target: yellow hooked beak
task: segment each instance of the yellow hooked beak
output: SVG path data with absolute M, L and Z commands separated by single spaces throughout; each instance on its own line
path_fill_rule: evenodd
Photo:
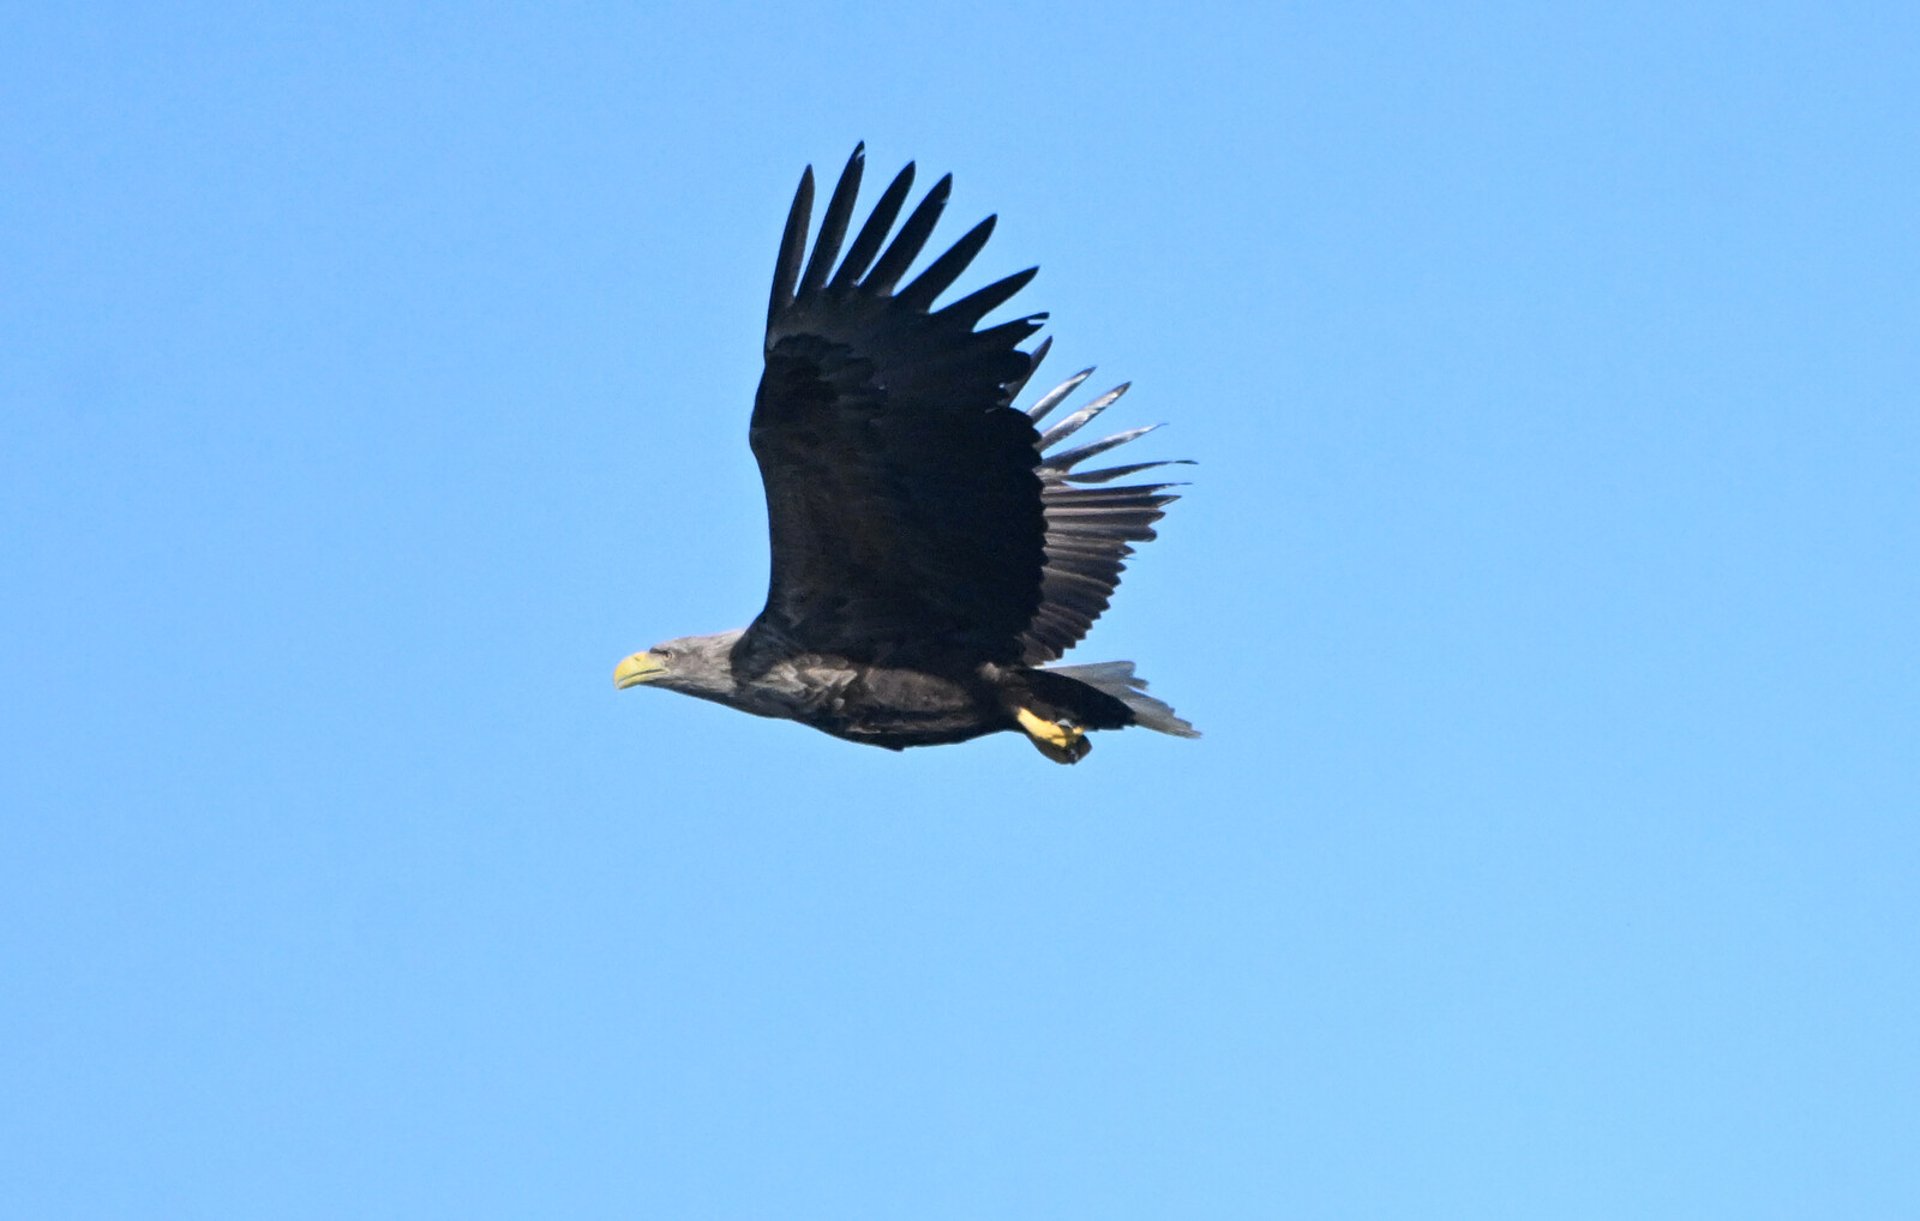
M 616 689 L 623 689 L 652 681 L 666 672 L 666 666 L 649 652 L 641 651 L 621 661 L 614 671 L 613 679 Z

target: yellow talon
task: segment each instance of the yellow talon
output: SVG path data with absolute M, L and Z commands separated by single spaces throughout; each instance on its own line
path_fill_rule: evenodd
M 1025 708 L 1017 708 L 1016 715 L 1019 725 L 1040 752 L 1054 762 L 1066 764 L 1076 763 L 1090 752 L 1091 744 L 1080 727 L 1050 721 Z

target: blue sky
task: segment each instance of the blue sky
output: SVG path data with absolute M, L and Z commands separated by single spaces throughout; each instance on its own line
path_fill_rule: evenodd
M 1916 750 L 1920 263 L 1915 10 L 1882 5 L 1022 6 L 582 6 L 45 6 L 13 14 L 0 61 L 0 787 L 0 1214 L 27 1217 L 1892 1217 L 1920 1213 L 1920 750 Z M 1200 462 L 1078 661 L 1130 657 L 1205 739 L 1105 734 L 1085 765 L 1056 768 L 1012 736 L 897 756 L 608 679 L 617 658 L 662 638 L 743 625 L 765 593 L 764 516 L 744 432 L 778 227 L 802 166 L 834 170 L 863 138 L 877 178 L 909 159 L 957 178 L 945 236 L 994 211 L 1002 226 L 963 287 L 1038 262 L 1021 304 L 1053 313 L 1051 371 L 1136 383 L 1111 420 L 1170 425 L 1141 446 Z

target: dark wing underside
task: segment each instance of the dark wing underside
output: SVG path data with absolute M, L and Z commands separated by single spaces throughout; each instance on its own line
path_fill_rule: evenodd
M 976 331 L 979 319 L 1012 296 L 1034 273 L 1018 273 L 933 312 L 932 303 L 964 271 L 992 231 L 989 217 L 903 289 L 895 286 L 925 245 L 947 199 L 950 179 L 941 179 L 888 244 L 887 239 L 912 184 L 911 164 L 893 181 L 840 259 L 861 175 L 864 152 L 856 149 L 827 206 L 810 259 L 805 248 L 813 191 L 811 170 L 804 176 L 786 225 L 769 308 L 765 361 L 749 433 L 768 499 L 772 570 L 767 605 L 736 648 L 736 665 L 750 671 L 795 652 L 823 652 L 863 661 L 926 666 L 1023 660 L 1035 647 L 1025 635 L 1036 619 L 1052 535 L 1034 422 L 1009 404 L 1032 371 L 1034 359 L 1018 348 L 1045 316 L 1035 315 Z

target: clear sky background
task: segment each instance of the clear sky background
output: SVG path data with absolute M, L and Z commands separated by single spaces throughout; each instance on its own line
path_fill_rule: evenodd
M 13 5 L 0 52 L 0 1215 L 11 1217 L 1908 1217 L 1920 1215 L 1920 578 L 1919 8 L 1904 4 L 754 6 L 750 5 Z M 957 178 L 945 238 L 992 211 L 1003 224 L 962 288 L 1038 262 L 1021 305 L 1053 312 L 1051 372 L 1136 383 L 1110 421 L 1171 425 L 1137 447 L 1200 465 L 1078 660 L 1130 657 L 1205 738 L 1104 734 L 1083 766 L 1055 767 L 1014 736 L 897 755 L 608 680 L 617 658 L 666 637 L 744 625 L 765 593 L 764 513 L 745 435 L 772 256 L 802 166 L 834 172 L 862 138 L 877 178 L 909 159 Z

